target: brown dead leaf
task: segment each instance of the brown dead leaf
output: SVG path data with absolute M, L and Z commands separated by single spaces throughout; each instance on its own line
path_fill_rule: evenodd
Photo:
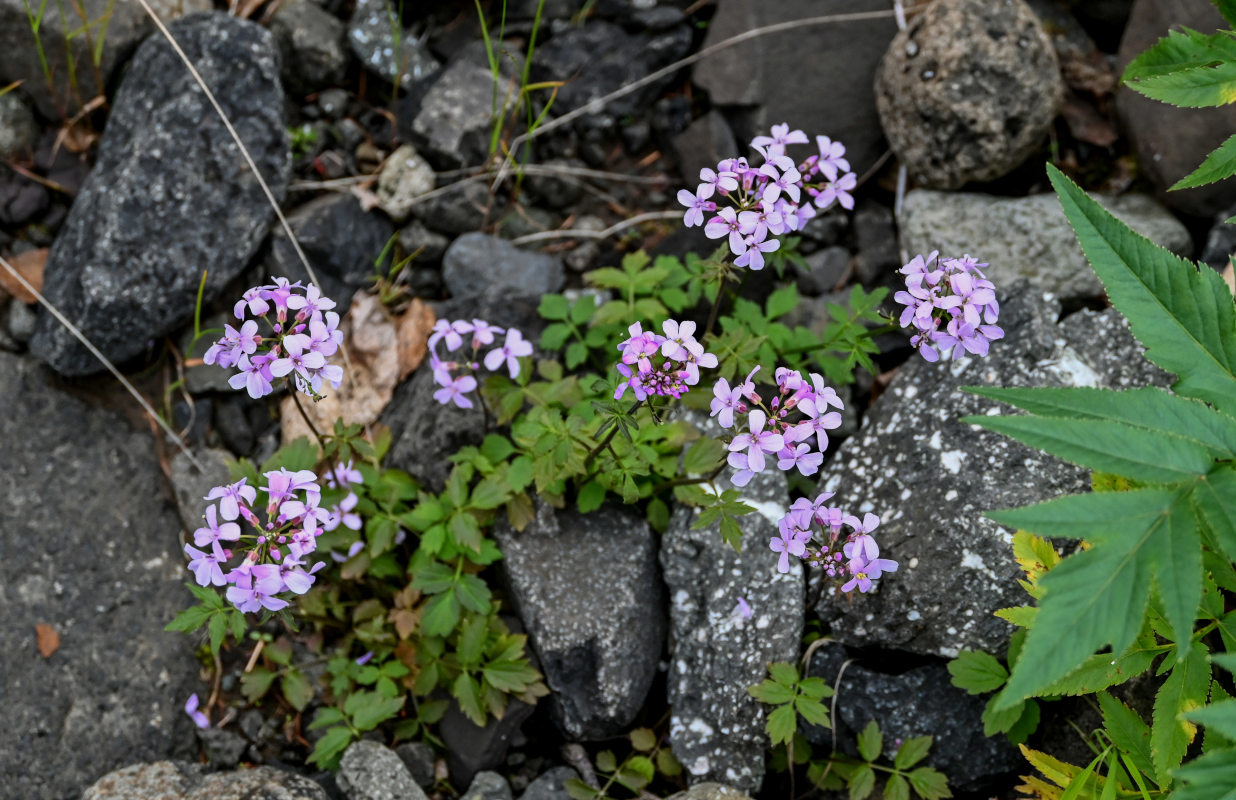
M 37 646 L 40 653 L 45 659 L 50 658 L 58 649 L 60 645 L 60 637 L 57 631 L 51 625 L 42 623 L 35 626 L 37 641 Z
M 346 317 L 341 325 L 350 368 L 346 367 L 344 381 L 339 389 L 327 391 L 325 398 L 317 403 L 301 401 L 302 406 L 319 431 L 332 429 L 337 418 L 342 418 L 345 424 L 367 425 L 375 422 L 391 398 L 399 379 L 399 355 L 395 323 L 375 296 L 362 293 L 356 296 Z M 296 408 L 294 400 L 289 396 L 281 402 L 281 424 L 284 441 L 290 441 L 301 436 L 313 437 Z M 338 355 L 335 362 L 343 364 L 343 357 Z
M 397 321 L 397 332 L 399 364 L 399 382 L 405 378 L 421 364 L 428 352 L 427 341 L 436 321 L 432 308 L 415 297 Z
M 6 259 L 19 274 L 38 292 L 42 293 L 44 267 L 49 253 L 49 248 L 42 248 L 12 256 Z M 37 301 L 34 295 L 18 282 L 9 271 L 0 267 L 0 286 L 17 299 L 27 304 L 35 304 Z
M 1221 276 L 1231 292 L 1236 296 L 1236 270 L 1231 259 L 1222 272 Z

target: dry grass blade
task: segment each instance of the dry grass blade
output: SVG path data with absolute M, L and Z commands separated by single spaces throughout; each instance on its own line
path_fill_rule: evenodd
M 632 217 L 600 231 L 582 229 L 576 230 L 571 229 L 544 231 L 529 234 L 513 239 L 512 243 L 517 245 L 546 240 L 567 238 L 604 239 L 629 228 L 647 222 L 674 219 L 678 219 L 683 215 L 683 211 L 668 210 L 649 212 Z
M 534 130 L 517 136 L 507 147 L 507 154 L 497 172 L 497 176 L 492 187 L 495 191 L 508 174 L 514 153 L 518 151 L 521 145 L 550 131 L 565 125 L 586 114 L 595 113 L 610 102 L 634 92 L 704 58 L 734 46 L 763 36 L 820 25 L 890 18 L 895 18 L 896 12 L 892 9 L 885 11 L 860 12 L 826 15 L 793 20 L 752 29 L 712 45 L 651 73 L 583 106 L 545 123 Z
M 61 324 L 91 352 L 125 388 L 149 416 L 178 446 L 199 470 L 205 470 L 204 466 L 197 460 L 182 438 L 163 420 L 149 403 L 102 352 L 90 342 L 80 330 L 71 322 L 32 285 L 4 258 L 0 256 L 0 265 Z

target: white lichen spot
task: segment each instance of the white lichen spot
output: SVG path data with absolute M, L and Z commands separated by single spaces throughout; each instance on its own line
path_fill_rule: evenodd
M 1058 376 L 1067 385 L 1077 387 L 1097 387 L 1100 382 L 1100 376 L 1070 347 L 1066 346 L 1061 349 L 1057 359 L 1039 363 L 1041 367 Z
M 687 727 L 688 730 L 704 738 L 711 737 L 714 732 L 713 728 L 705 721 L 699 718 L 695 718 Z
M 709 759 L 705 756 L 700 756 L 688 766 L 688 771 L 694 775 L 703 775 L 709 772 L 710 766 Z
M 743 500 L 753 506 L 757 512 L 771 523 L 776 525 L 785 513 L 784 507 L 776 502 L 764 501 L 758 501 L 747 498 Z
M 944 499 L 947 501 L 951 501 L 955 500 L 958 496 L 958 491 L 951 489 L 945 494 Z
M 942 432 L 937 429 L 932 435 L 927 444 L 932 448 L 938 450 L 942 448 Z
M 912 495 L 911 489 L 907 488 L 900 493 L 900 500 L 904 501 L 909 500 Z
M 913 569 L 917 567 L 919 563 L 919 559 L 916 557 L 912 557 L 907 564 L 908 568 Z
M 967 456 L 966 452 L 959 450 L 941 452 L 941 461 L 945 469 L 952 474 L 959 474 L 962 462 Z
M 902 396 L 906 399 L 912 399 L 917 395 L 918 391 L 916 386 L 912 384 L 905 386 Z
M 911 621 L 915 621 L 920 620 L 921 616 L 919 612 L 915 610 L 912 610 L 907 613 L 907 620 Z

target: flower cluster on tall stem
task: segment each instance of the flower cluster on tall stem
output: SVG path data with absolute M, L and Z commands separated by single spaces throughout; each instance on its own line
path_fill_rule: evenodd
M 504 329 L 479 319 L 451 321 L 438 320 L 428 341 L 430 364 L 435 382 L 440 388 L 434 392 L 434 399 L 444 405 L 453 403 L 459 408 L 473 408 L 473 403 L 468 395 L 477 389 L 478 382 L 474 375 L 480 372 L 481 364 L 491 372 L 506 368 L 512 379 L 518 377 L 521 368 L 519 358 L 530 356 L 534 350 L 531 342 L 525 340 L 517 328 Z M 465 348 L 465 342 L 470 345 L 471 353 L 454 360 L 443 360 L 436 351 L 439 343 L 443 343 L 448 354 Z M 497 337 L 505 333 L 505 339 L 501 345 L 496 345 Z M 493 347 L 482 359 L 480 353 L 484 347 Z
M 878 516 L 867 512 L 861 520 L 838 507 L 826 505 L 834 493 L 824 492 L 813 501 L 806 498 L 797 499 L 778 523 L 779 535 L 770 541 L 770 549 L 779 554 L 778 571 L 788 573 L 790 556 L 802 559 L 810 565 L 821 569 L 828 578 L 841 582 L 840 591 L 849 592 L 856 588 L 862 593 L 871 591 L 875 583 L 885 572 L 895 572 L 899 566 L 896 561 L 880 557 L 880 550 L 871 533 L 881 524 Z
M 744 487 L 753 476 L 772 464 L 784 471 L 797 470 L 804 475 L 814 475 L 819 469 L 829 442 L 827 431 L 840 427 L 842 420 L 838 410 L 844 407 L 835 390 L 824 385 L 823 376 L 812 372 L 807 380 L 797 371 L 782 367 L 775 371 L 777 394 L 765 403 L 754 382 L 758 366 L 743 381 L 732 388 L 724 377 L 715 383 L 710 415 L 716 418 L 722 427 L 736 431 L 729 445 L 728 464 L 737 470 L 731 479 L 735 486 Z
M 277 611 L 289 606 L 288 600 L 277 596 L 285 592 L 301 596 L 314 584 L 314 574 L 325 565 L 321 561 L 306 570 L 308 557 L 316 550 L 316 542 L 331 514 L 320 506 L 321 493 L 316 474 L 309 470 L 291 471 L 280 469 L 263 474 L 266 484 L 258 487 L 250 486 L 244 478 L 234 483 L 213 488 L 205 499 L 219 501 L 206 507 L 203 526 L 193 532 L 194 545 L 185 545 L 184 549 L 190 558 L 189 566 L 199 586 L 227 586 L 226 597 L 242 612 Z M 258 504 L 259 495 L 265 498 L 265 503 Z M 248 526 L 249 532 L 242 530 L 242 523 Z
M 824 136 L 816 136 L 816 152 L 797 163 L 786 151 L 789 146 L 810 144 L 806 134 L 783 123 L 772 127 L 771 136 L 757 136 L 750 143 L 751 149 L 758 153 L 763 163 L 756 167 L 743 157 L 723 159 L 714 169 L 702 168 L 696 191 L 680 190 L 677 200 L 686 207 L 683 223 L 688 227 L 703 225 L 706 236 L 712 239 L 726 239 L 737 266 L 760 271 L 765 265 L 765 254 L 779 249 L 780 243 L 773 237 L 799 230 L 810 219 L 835 204 L 849 210 L 855 206 L 851 192 L 857 187 L 857 177 L 850 169 L 843 145 Z
M 716 368 L 719 362 L 716 355 L 705 351 L 703 345 L 695 339 L 696 323 L 689 321 L 666 320 L 662 325 L 664 336 L 651 331 L 643 331 L 641 323 L 635 322 L 628 328 L 629 338 L 617 346 L 621 354 L 615 369 L 625 378 L 617 387 L 614 397 L 619 400 L 629 388 L 640 402 L 651 396 L 666 396 L 678 399 L 700 381 L 700 368 Z
M 928 362 L 936 362 L 943 354 L 957 360 L 967 353 L 979 356 L 987 356 L 990 342 L 1003 338 L 1003 330 L 996 325 L 999 309 L 994 286 L 985 276 L 981 268 L 987 265 L 968 255 L 957 258 L 938 258 L 938 250 L 926 256 L 918 255 L 898 271 L 905 276 L 906 290 L 895 293 L 894 300 L 904 306 L 899 322 L 903 328 L 912 326 L 915 330 L 910 342 Z
M 342 367 L 326 363 L 342 344 L 343 334 L 338 329 L 340 318 L 333 310 L 335 302 L 321 295 L 315 284 L 304 288 L 299 281 L 291 283 L 285 278 L 273 278 L 274 283 L 248 289 L 236 303 L 233 310 L 240 328 L 226 324 L 224 336 L 209 348 L 202 359 L 204 363 L 240 370 L 228 380 L 233 389 L 245 388 L 254 399 L 273 393 L 276 380 L 285 379 L 299 391 L 315 399 L 320 399 L 325 382 L 338 389 L 343 377 Z

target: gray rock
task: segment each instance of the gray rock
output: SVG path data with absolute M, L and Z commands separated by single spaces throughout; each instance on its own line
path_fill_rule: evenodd
M 82 0 L 79 6 L 49 2 L 44 8 L 38 34 L 52 79 L 50 85 L 29 25 L 28 8 L 39 9 L 41 5 L 20 0 L 1 0 L 0 5 L 0 51 L 6 55 L 0 64 L 0 87 L 19 80 L 44 118 L 56 120 L 69 118 L 85 103 L 103 92 L 107 81 L 144 38 L 156 28 L 137 0 Z M 149 4 L 165 23 L 190 12 L 209 10 L 213 5 L 207 0 L 155 0 Z M 77 8 L 90 21 L 107 20 L 105 35 L 99 40 L 100 27 L 92 24 L 90 36 L 80 35 L 82 20 Z M 92 48 L 101 45 L 97 73 Z M 69 52 L 76 68 L 70 71 L 67 59 Z M 78 90 L 71 89 L 71 77 L 76 79 Z M 102 76 L 104 87 L 100 86 L 96 76 Z M 67 9 L 67 21 L 61 14 Z
M 749 130 L 735 130 L 741 141 L 784 121 L 805 131 L 810 138 L 821 134 L 844 143 L 853 168 L 860 173 L 872 166 L 885 150 L 872 87 L 880 57 L 897 30 L 894 20 L 890 18 L 859 22 L 803 27 L 727 49 L 694 65 L 693 81 L 708 92 L 714 106 L 750 108 Z M 704 46 L 709 46 L 758 27 L 828 14 L 885 11 L 890 7 L 884 0 L 780 0 L 774 3 L 758 0 L 728 0 L 720 5 L 709 26 Z M 814 85 L 786 79 L 787 75 L 846 76 L 842 79 Z
M 234 772 L 203 773 L 201 765 L 162 761 L 148 764 L 138 764 L 107 774 L 86 790 L 81 800 L 207 800 L 252 800 L 257 797 L 272 800 L 327 800 L 327 794 L 317 783 L 305 777 L 266 766 L 259 766 Z
M 482 163 L 488 157 L 490 138 L 495 110 L 495 81 L 491 70 L 484 65 L 465 59 L 455 59 L 436 75 L 432 83 L 419 98 L 415 112 L 411 115 L 410 136 L 414 144 L 440 169 L 455 169 Z M 499 87 L 498 98 L 506 97 L 504 88 Z M 498 113 L 506 113 L 503 107 Z
M 398 8 L 388 0 L 359 0 L 348 25 L 347 38 L 352 51 L 370 73 L 404 88 L 436 72 L 440 65 L 430 52 L 425 42 L 413 35 L 410 30 L 402 29 Z
M 413 215 L 433 230 L 455 236 L 480 230 L 484 227 L 489 219 L 500 217 L 506 203 L 503 197 L 489 194 L 489 184 L 484 181 L 462 181 L 449 184 L 450 190 L 417 202 L 412 209 Z
M 876 83 L 876 101 L 884 131 L 894 152 L 916 180 L 929 188 L 954 189 L 973 181 L 992 181 L 1020 165 L 1042 142 L 1062 101 L 1064 87 L 1053 45 L 1030 8 L 1021 0 L 939 0 L 917 16 L 893 39 L 881 64 Z
M 750 800 L 749 796 L 742 791 L 723 784 L 712 782 L 704 782 L 696 784 L 685 790 L 669 796 L 666 800 Z
M 652 531 L 643 519 L 620 507 L 607 506 L 583 516 L 571 509 L 557 511 L 542 503 L 529 527 L 519 533 L 499 519 L 493 533 L 504 555 L 502 565 L 515 608 L 525 626 L 549 689 L 554 720 L 571 739 L 600 739 L 624 732 L 642 707 L 660 659 L 665 633 L 664 595 L 657 574 L 657 547 Z
M 396 753 L 378 742 L 370 741 L 358 741 L 349 746 L 341 759 L 336 779 L 339 786 L 349 800 L 426 800 L 425 793 L 413 778 L 401 759 Z
M 519 800 L 570 800 L 570 796 L 565 788 L 565 781 L 579 778 L 578 773 L 570 767 L 556 767 L 547 771 L 534 780 L 525 790 Z
M 397 387 L 380 420 L 392 430 L 392 444 L 387 459 L 390 465 L 409 472 L 432 491 L 442 491 L 452 466 L 446 459 L 464 445 L 480 445 L 483 438 L 480 409 L 466 410 L 438 404 L 432 396 L 436 388 L 430 369 L 422 368 Z M 537 311 L 540 297 L 506 287 L 494 286 L 481 295 L 435 304 L 436 318 L 449 320 L 479 318 L 504 328 L 517 327 L 527 341 L 538 342 L 544 326 Z
M 211 448 L 199 447 L 192 450 L 193 456 L 203 469 L 195 465 L 184 451 L 177 451 L 171 461 L 171 481 L 178 505 L 178 511 L 185 530 L 190 533 L 203 525 L 203 518 L 208 502 L 204 499 L 211 489 L 229 483 L 230 474 L 226 462 L 231 456 L 227 451 Z
M 429 788 L 434 784 L 435 780 L 434 770 L 435 756 L 433 749 L 427 744 L 423 742 L 408 742 L 397 746 L 393 749 L 403 762 L 409 773 L 421 788 Z
M 17 230 L 48 210 L 50 203 L 49 192 L 42 186 L 10 171 L 6 168 L 0 167 L 0 224 Z
M 718 111 L 713 110 L 694 121 L 680 134 L 674 138 L 673 145 L 684 183 L 690 188 L 695 186 L 701 170 L 705 168 L 715 170 L 720 160 L 744 154 L 747 148 L 739 149 L 728 123 Z
M 337 84 L 345 77 L 349 54 L 344 46 L 345 28 L 340 20 L 309 0 L 294 0 L 280 5 L 277 12 L 270 22 L 270 30 L 274 35 L 282 56 L 282 75 L 285 85 L 293 92 L 305 94 Z
M 840 669 L 846 658 L 844 647 L 832 643 L 815 651 L 807 674 L 825 679 L 837 694 L 835 731 L 811 725 L 806 730 L 806 738 L 814 745 L 830 747 L 834 741 L 852 743 L 871 720 L 876 721 L 883 735 L 886 752 L 891 759 L 896 742 L 922 736 L 933 736 L 932 749 L 921 765 L 932 766 L 946 774 L 953 792 L 978 793 L 992 788 L 992 784 L 1023 767 L 1024 760 L 1003 734 L 989 738 L 983 735 L 982 716 L 987 699 L 954 687 L 946 666 L 936 662 L 894 675 L 877 672 L 859 661 Z
M 211 391 L 230 393 L 234 392 L 228 381 L 234 371 L 230 369 L 223 369 L 216 365 L 198 364 L 184 367 L 185 387 L 192 395 Z M 182 356 L 186 361 L 190 359 L 200 359 L 221 334 L 203 336 L 193 343 L 194 333 L 191 327 L 183 332 L 177 343 Z M 237 322 L 230 309 L 201 317 L 201 330 L 218 329 L 221 333 L 225 324 L 232 324 Z
M 380 208 L 397 221 L 401 222 L 407 219 L 418 197 L 435 189 L 435 174 L 433 169 L 420 155 L 412 145 L 402 145 L 386 161 L 379 175 L 377 193 Z
M 579 179 L 569 174 L 553 174 L 529 173 L 522 184 L 529 194 L 542 206 L 549 209 L 558 210 L 568 208 L 577 202 L 583 193 L 583 185 Z M 569 158 L 550 158 L 541 163 L 545 167 L 584 168 L 585 164 L 577 159 Z
M 13 340 L 23 345 L 27 343 L 33 334 L 37 318 L 33 309 L 28 305 L 14 299 L 8 306 L 7 332 Z
M 332 120 L 341 120 L 347 112 L 350 96 L 346 90 L 338 88 L 331 88 L 323 91 L 319 94 L 317 104 L 323 115 Z
M 507 779 L 498 773 L 490 771 L 483 771 L 476 774 L 460 800 L 513 800 L 512 790 Z
M 520 249 L 506 240 L 478 232 L 465 234 L 454 241 L 443 256 L 443 276 L 448 289 L 454 297 L 459 298 L 480 294 L 492 285 L 537 294 L 556 292 L 564 286 L 565 276 L 562 260 L 558 257 Z
M 927 253 L 938 248 L 943 255 L 954 256 L 970 253 L 989 263 L 985 273 L 998 287 L 1021 276 L 1066 302 L 1099 297 L 1104 293 L 1101 282 L 1089 266 L 1054 193 L 1020 198 L 1004 198 L 990 195 L 913 190 L 906 195 L 901 217 L 901 244 L 908 254 Z M 1192 242 L 1187 228 L 1151 198 L 1143 195 L 1095 196 L 1097 201 L 1144 236 L 1182 256 L 1191 256 Z
M 164 38 L 152 37 L 139 49 L 116 96 L 95 167 L 87 179 L 49 255 L 45 270 L 45 293 L 111 360 L 121 362 L 143 351 L 151 339 L 169 333 L 192 317 L 202 269 L 208 266 L 207 303 L 241 272 L 266 235 L 274 212 L 224 126 Z M 171 31 L 216 95 L 231 122 L 236 126 L 277 199 L 283 195 L 289 173 L 289 143 L 282 117 L 283 95 L 278 78 L 278 60 L 270 34 L 258 25 L 222 13 L 195 14 L 171 24 Z M 66 375 L 84 375 L 103 369 L 93 357 L 49 315 L 41 315 L 30 351 Z
M 369 279 L 376 271 L 374 264 L 395 232 L 394 226 L 380 214 L 364 211 L 355 197 L 341 194 L 333 194 L 318 198 L 298 208 L 288 216 L 288 222 L 320 280 L 322 293 L 336 302 L 336 311 L 343 312 L 348 308 L 355 291 L 370 284 Z M 265 265 L 266 273 L 258 278 L 265 281 L 271 276 L 284 276 L 294 280 L 309 281 L 309 276 L 281 226 L 273 232 Z
M 850 269 L 852 257 L 849 251 L 842 247 L 831 246 L 807 255 L 804 259 L 807 265 L 806 269 L 797 268 L 797 285 L 801 293 L 808 296 L 817 296 L 833 291 Z
M 628 34 L 621 27 L 605 21 L 589 20 L 584 25 L 565 29 L 543 44 L 538 43 L 533 59 L 532 76 L 533 81 L 565 81 L 554 103 L 555 114 L 587 106 L 612 92 L 680 59 L 690 50 L 691 32 L 684 26 L 653 34 Z M 589 107 L 589 113 L 576 124 L 579 128 L 612 131 L 624 116 L 642 116 L 673 78 L 671 74 L 628 95 L 615 99 L 602 107 Z
M 38 138 L 40 131 L 33 113 L 16 92 L 9 92 L 0 96 L 0 158 L 6 159 L 23 157 L 32 152 Z
M 246 750 L 249 746 L 249 742 L 234 729 L 206 728 L 195 730 L 198 740 L 206 754 L 209 764 L 214 768 L 233 769 L 238 765 Z
M 1025 594 L 1016 581 L 1021 573 L 1012 555 L 1011 532 L 981 515 L 988 510 L 1021 506 L 1089 489 L 1089 472 L 1047 456 L 1004 437 L 957 421 L 967 414 L 1007 413 L 1007 407 L 959 390 L 963 386 L 1095 386 L 1117 388 L 1169 383 L 1164 374 L 1141 357 L 1141 350 L 1116 311 L 1081 312 L 1056 325 L 1060 305 L 1021 281 L 1002 288 L 1000 321 L 1006 337 L 992 346 L 989 357 L 929 364 L 916 356 L 902 368 L 868 413 L 862 430 L 846 442 L 823 471 L 821 488 L 838 493 L 832 502 L 854 513 L 873 512 L 882 518 L 878 536 L 883 553 L 900 563 L 899 571 L 881 580 L 875 593 L 841 597 L 826 587 L 816 609 L 837 640 L 852 646 L 878 645 L 948 658 L 967 648 L 1003 653 L 1012 628 L 991 611 L 1025 602 Z
M 891 209 L 874 202 L 862 202 L 854 213 L 853 223 L 858 253 L 855 262 L 855 271 L 861 283 L 866 286 L 876 284 L 902 266 L 897 246 L 896 227 Z
M 1225 222 L 1236 213 L 1236 209 L 1230 209 L 1225 212 L 1216 215 L 1214 224 L 1208 233 L 1205 245 L 1200 260 L 1215 269 L 1221 271 L 1227 267 L 1236 251 L 1236 225 Z
M 564 254 L 563 259 L 567 268 L 576 273 L 582 273 L 589 270 L 601 251 L 601 240 L 589 238 L 582 238 L 575 241 L 575 246 Z M 604 221 L 593 215 L 582 215 L 575 222 L 571 229 L 583 231 L 603 231 L 608 227 Z
M 1166 191 L 1170 186 L 1196 169 L 1204 157 L 1222 144 L 1236 127 L 1236 106 L 1226 105 L 1216 108 L 1186 109 L 1153 100 L 1123 86 L 1115 94 L 1117 112 L 1138 159 L 1139 173 L 1147 177 L 1170 207 L 1189 214 L 1206 217 L 1236 202 L 1236 182 L 1227 180 L 1196 188 L 1177 191 Z M 1209 0 L 1136 0 L 1119 48 L 1117 75 L 1135 58 L 1168 33 L 1169 28 L 1179 29 L 1185 27 L 1207 34 L 1230 27 Z
M 399 242 L 406 254 L 417 253 L 416 263 L 420 264 L 440 262 L 451 240 L 443 234 L 430 230 L 419 220 L 414 219 L 399 231 Z
M 439 732 L 447 751 L 448 768 L 453 781 L 461 785 L 468 783 L 483 770 L 490 770 L 500 767 L 505 763 L 507 752 L 524 721 L 532 714 L 536 707 L 511 698 L 502 719 L 488 718 L 485 726 L 477 726 L 459 709 L 457 703 L 452 703 L 439 725 Z
M 201 691 L 191 642 L 181 634 L 163 632 L 166 623 L 193 600 L 181 585 L 190 576 L 184 566 L 176 511 L 160 492 L 163 479 L 149 432 L 134 430 L 120 415 L 90 405 L 62 389 L 48 369 L 29 359 L 0 352 L 0 366 L 6 377 L 0 388 L 0 514 L 0 698 L 8 722 L 0 731 L 0 775 L 6 776 L 5 793 L 28 800 L 55 800 L 75 796 L 102 774 L 138 760 L 189 756 L 194 748 L 191 723 L 181 708 L 191 692 Z M 35 625 L 49 625 L 59 634 L 59 648 L 45 659 L 36 648 Z
M 790 502 L 784 474 L 767 471 L 756 476 L 742 491 L 743 499 L 758 509 L 742 519 L 743 536 L 741 554 L 723 541 L 717 524 L 700 530 L 691 530 L 697 511 L 684 507 L 676 509 L 662 543 L 660 559 L 671 600 L 671 654 L 667 696 L 671 707 L 670 743 L 690 782 L 718 780 L 753 794 L 763 782 L 768 738 L 764 730 L 765 709 L 746 690 L 766 677 L 768 663 L 797 659 L 804 622 L 804 589 L 801 563 L 792 564 L 790 573 L 778 574 L 775 556 L 767 549 L 767 542 L 777 534 L 777 522 Z M 745 619 L 735 610 L 740 597 L 751 606 L 753 617 Z M 732 488 L 724 476 L 717 481 L 722 489 Z

